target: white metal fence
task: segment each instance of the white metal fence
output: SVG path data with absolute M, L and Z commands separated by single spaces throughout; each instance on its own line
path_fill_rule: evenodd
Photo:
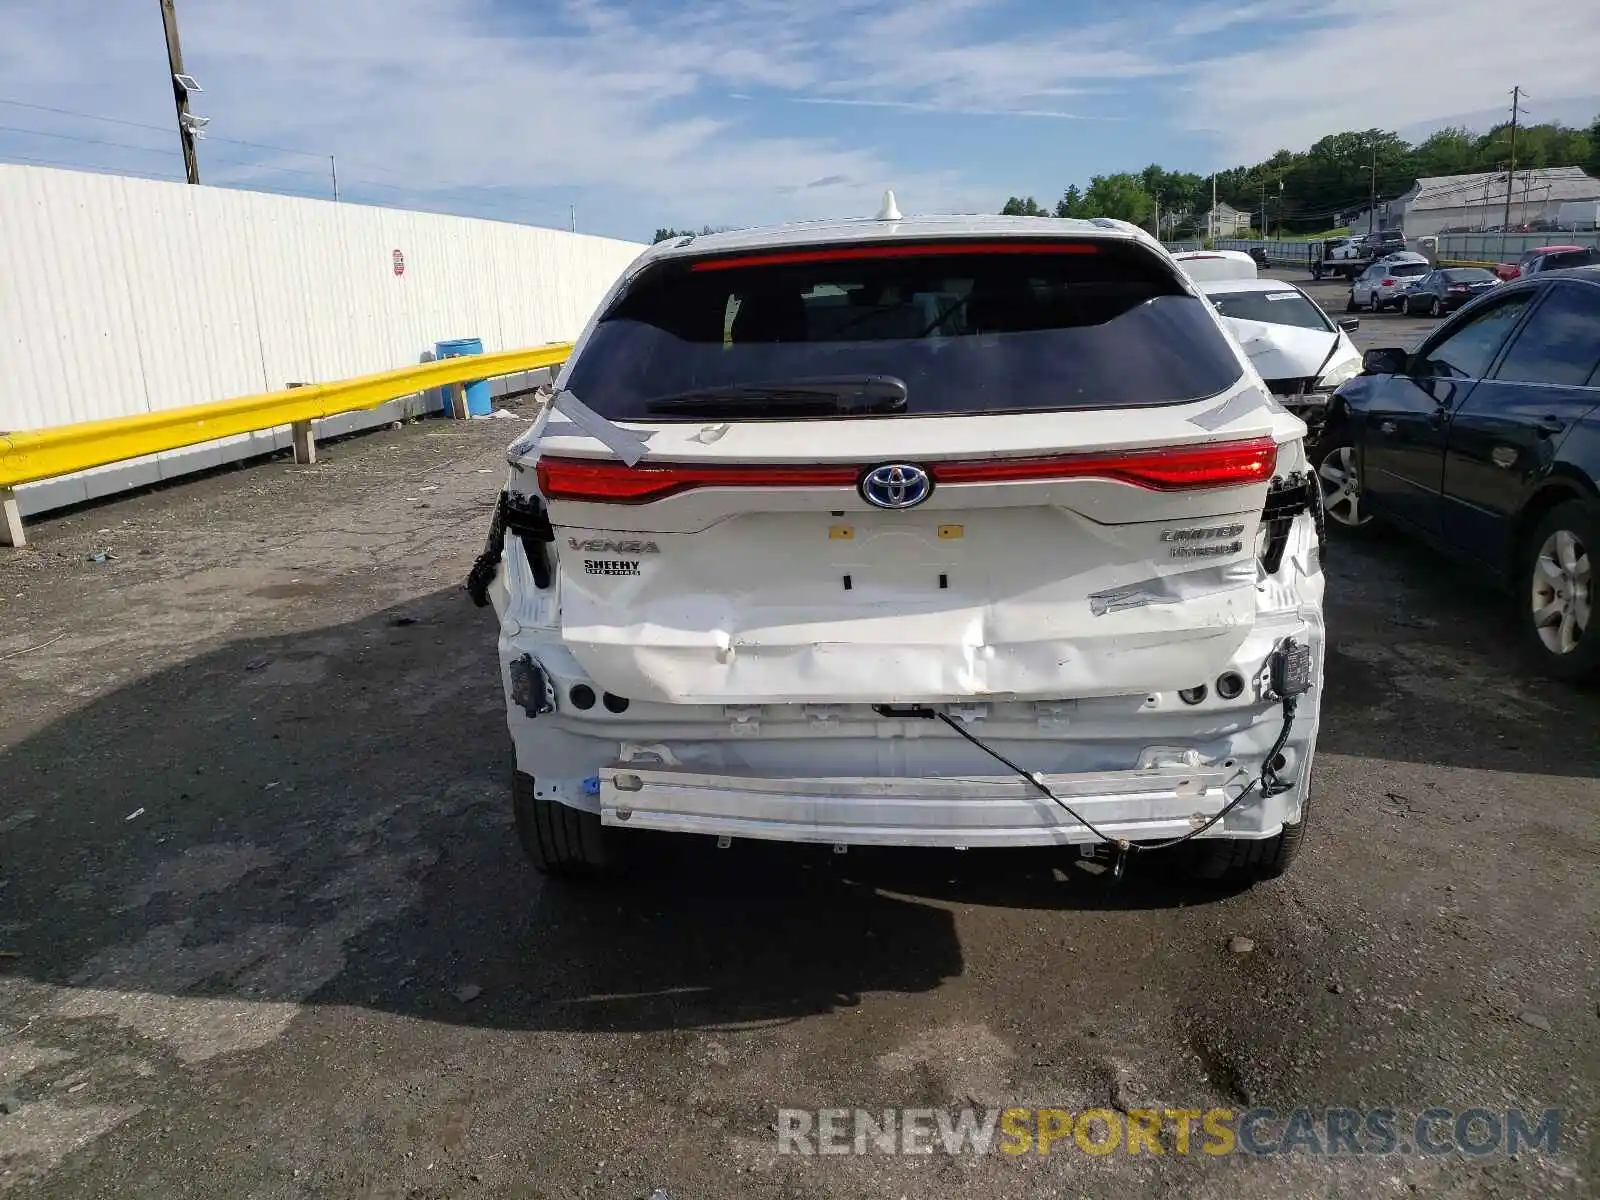
M 1557 245 L 1600 246 L 1600 231 L 1578 233 L 1499 234 L 1495 233 L 1438 234 L 1438 259 L 1473 262 L 1515 262 L 1524 251 L 1540 246 Z M 1249 252 L 1253 248 L 1263 248 L 1270 262 L 1276 265 L 1310 267 L 1321 243 L 1269 240 L 1216 239 L 1215 248 Z M 1197 241 L 1165 243 L 1172 252 L 1200 249 L 1203 244 Z
M 506 223 L 47 168 L 0 164 L 0 430 L 24 430 L 163 409 L 345 378 L 426 360 L 439 340 L 477 336 L 489 352 L 573 339 L 612 281 L 645 248 L 639 244 Z M 25 488 L 18 495 L 25 511 L 38 511 L 273 449 L 284 439 L 272 431 Z M 394 418 L 381 410 L 339 422 L 347 429 Z

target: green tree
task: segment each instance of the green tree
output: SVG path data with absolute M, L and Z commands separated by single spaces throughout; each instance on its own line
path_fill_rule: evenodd
M 680 230 L 669 228 L 657 228 L 652 242 L 657 243 L 674 238 L 689 236 L 704 236 L 727 231 L 732 227 L 713 227 L 708 224 L 704 226 L 698 231 L 688 229 Z
M 1479 168 L 1479 157 L 1477 151 L 1477 138 L 1466 128 L 1447 127 L 1432 134 L 1415 148 L 1415 165 L 1419 176 L 1443 176 L 1476 172 Z
M 1038 204 L 1033 197 L 1020 198 L 1013 196 L 1008 198 L 1001 211 L 1001 215 L 1016 216 L 1043 216 L 1048 215 Z
M 1080 190 L 1076 184 L 1069 186 L 1055 206 L 1055 216 L 1059 218 L 1078 218 L 1084 215 L 1084 201 Z
M 1589 127 L 1587 133 L 1589 144 L 1589 150 L 1585 166 L 1590 175 L 1600 177 L 1600 115 L 1597 115 Z
M 1150 220 L 1154 211 L 1154 201 L 1144 189 L 1139 175 L 1128 173 L 1093 176 L 1084 194 L 1085 216 L 1106 217 L 1142 225 Z

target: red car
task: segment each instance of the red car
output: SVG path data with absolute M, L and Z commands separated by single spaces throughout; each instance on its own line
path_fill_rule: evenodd
M 1547 270 L 1588 265 L 1600 261 L 1600 253 L 1593 247 L 1573 245 L 1553 245 L 1532 248 L 1525 251 L 1516 264 L 1502 263 L 1495 267 L 1495 274 L 1503 280 L 1510 280 Z

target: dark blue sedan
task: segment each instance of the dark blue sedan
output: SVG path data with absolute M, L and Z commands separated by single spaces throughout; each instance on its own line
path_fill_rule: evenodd
M 1489 571 L 1512 591 L 1523 641 L 1543 670 L 1560 678 L 1600 675 L 1600 626 L 1596 626 L 1596 564 L 1600 554 L 1600 278 L 1599 266 L 1537 275 L 1493 288 L 1435 329 L 1413 353 L 1399 348 L 1367 350 L 1363 373 L 1341 386 L 1330 405 L 1329 426 L 1315 453 L 1330 524 L 1357 531 L 1378 518 Z

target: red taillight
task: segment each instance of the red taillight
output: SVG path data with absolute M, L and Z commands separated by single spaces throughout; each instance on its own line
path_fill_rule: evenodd
M 1025 459 L 995 459 L 930 464 L 931 475 L 937 484 L 1034 481 L 1076 478 L 1105 478 L 1163 491 L 1246 485 L 1271 479 L 1276 463 L 1277 446 L 1270 438 L 1242 442 L 1095 454 L 1076 454 Z
M 1396 280 L 1392 278 L 1386 278 L 1381 281 L 1381 286 L 1393 286 L 1396 284 Z
M 1447 290 L 1453 293 L 1466 292 L 1468 289 L 1467 285 L 1450 285 Z
M 724 270 L 748 267 L 938 256 L 1049 254 L 1085 255 L 1100 253 L 1100 246 L 1090 242 L 1054 241 L 1031 242 L 1006 241 L 1002 242 L 968 242 L 916 243 L 777 251 L 763 254 L 748 254 L 695 261 L 689 269 L 696 272 Z
M 1162 491 L 1239 486 L 1270 480 L 1276 464 L 1277 445 L 1266 438 L 1204 446 L 1013 459 L 964 460 L 928 463 L 926 468 L 936 485 L 1064 480 L 1078 478 L 1104 478 Z M 679 464 L 644 464 L 631 468 L 614 460 L 585 460 L 545 457 L 538 462 L 537 475 L 541 493 L 550 500 L 638 505 L 702 487 L 745 488 L 797 487 L 854 488 L 869 465 L 763 465 L 711 466 Z
M 855 487 L 861 468 L 851 465 L 829 466 L 753 466 L 712 466 L 643 463 L 632 468 L 613 460 L 582 460 L 542 457 L 537 466 L 538 485 L 546 499 L 644 505 L 688 490 L 705 487 Z

